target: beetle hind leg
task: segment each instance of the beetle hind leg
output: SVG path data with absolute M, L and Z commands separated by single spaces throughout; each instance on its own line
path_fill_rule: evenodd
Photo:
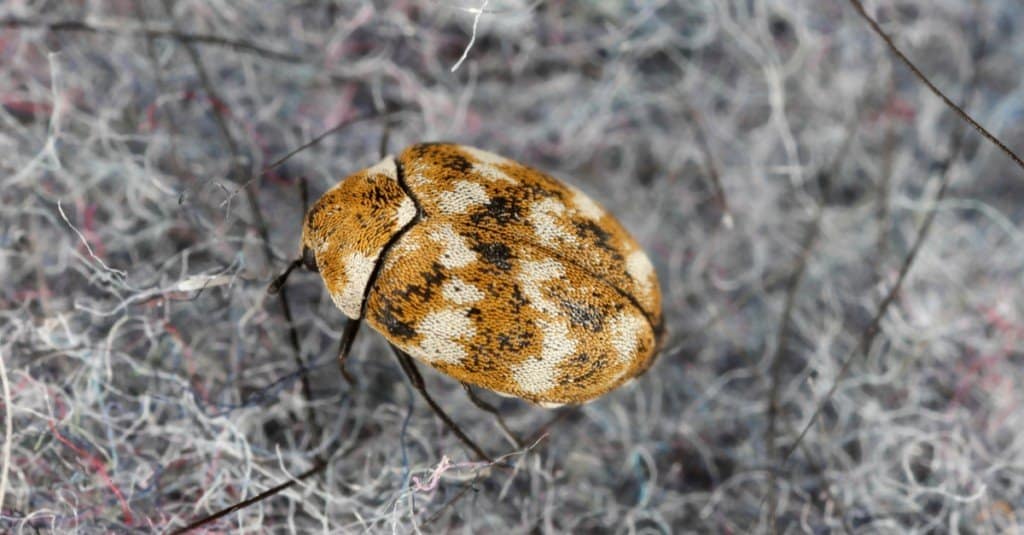
M 445 412 L 427 392 L 425 383 L 412 358 L 406 353 L 395 346 L 390 345 L 403 371 L 409 379 L 411 384 L 421 395 L 434 412 L 456 436 L 480 458 L 489 462 L 493 462 L 492 458 L 488 455 L 472 440 L 460 428 Z
M 463 382 L 462 385 L 472 403 L 482 410 L 491 414 L 507 437 L 514 445 L 520 448 L 524 447 L 524 443 L 521 440 L 508 426 L 500 413 L 495 407 L 478 396 L 473 389 L 471 385 Z

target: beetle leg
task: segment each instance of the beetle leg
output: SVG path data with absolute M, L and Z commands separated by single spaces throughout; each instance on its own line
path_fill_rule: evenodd
M 362 320 L 356 319 L 349 319 L 346 323 L 341 338 L 338 356 L 338 360 L 340 371 L 343 377 L 351 386 L 355 386 L 356 382 L 353 376 L 345 369 L 345 362 L 360 326 Z
M 508 439 L 519 448 L 523 448 L 523 444 L 516 434 L 512 432 L 505 422 L 499 411 L 492 405 L 481 398 L 475 393 L 470 384 L 463 382 L 462 385 L 472 403 L 482 410 L 489 413 L 494 416 L 499 426 L 503 431 Z
M 409 379 L 412 385 L 422 396 L 435 413 L 463 443 L 476 453 L 478 457 L 489 462 L 493 462 L 492 458 L 488 455 L 471 439 L 458 426 L 433 399 L 426 390 L 425 383 L 412 358 L 406 353 L 395 346 L 390 345 L 403 371 Z

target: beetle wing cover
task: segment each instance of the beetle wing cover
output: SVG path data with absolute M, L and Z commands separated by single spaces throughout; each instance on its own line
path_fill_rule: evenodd
M 505 243 L 530 243 L 557 257 L 580 266 L 587 272 L 607 283 L 635 301 L 657 330 L 661 329 L 660 290 L 655 272 L 646 254 L 615 217 L 581 191 L 539 171 L 498 155 L 472 147 L 445 143 L 425 143 L 406 148 L 398 158 L 405 182 L 427 217 L 445 219 L 460 233 L 483 227 L 505 237 Z
M 651 363 L 660 326 L 660 296 L 653 268 L 635 241 L 612 216 L 581 192 L 539 172 L 502 157 L 469 147 L 447 144 L 420 144 L 407 149 L 397 158 L 404 183 L 419 207 L 421 217 L 387 254 L 367 303 L 367 320 L 390 341 L 417 358 L 462 381 L 537 402 L 578 403 L 595 398 L 642 372 Z

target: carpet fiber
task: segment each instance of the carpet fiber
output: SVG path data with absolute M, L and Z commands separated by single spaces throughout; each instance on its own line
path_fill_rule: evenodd
M 279 494 L 201 527 L 212 532 L 487 533 L 1009 532 L 1024 522 L 1024 171 L 958 117 L 895 56 L 849 1 L 526 1 L 87 1 L 9 0 L 0 4 L 0 441 L 0 532 L 167 532 L 283 483 L 325 459 L 327 468 Z M 295 339 L 280 300 L 266 288 L 298 253 L 304 206 L 347 175 L 415 142 L 440 140 L 474 145 L 546 171 L 586 192 L 613 213 L 647 250 L 661 281 L 668 336 L 661 356 L 642 378 L 580 408 L 551 410 L 482 392 L 529 447 L 517 448 L 454 380 L 421 366 L 429 390 L 466 432 L 501 463 L 480 463 L 414 392 L 379 334 L 363 326 L 346 365 L 356 384 L 344 382 L 334 358 L 345 321 L 317 275 L 298 269 L 285 286 Z M 1024 11 L 1017 0 L 866 2 L 865 10 L 932 82 L 1011 148 L 1024 153 Z M 340 124 L 340 128 L 275 166 L 276 161 Z

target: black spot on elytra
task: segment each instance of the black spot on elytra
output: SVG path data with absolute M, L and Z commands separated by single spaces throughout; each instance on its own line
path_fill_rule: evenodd
M 517 314 L 521 313 L 521 308 L 530 302 L 524 297 L 521 289 L 518 283 L 513 283 L 512 292 L 510 304 L 512 305 L 512 313 Z
M 461 360 L 459 364 L 460 368 L 469 373 L 476 374 L 482 372 L 484 367 L 481 362 L 479 357 L 481 348 L 472 345 L 468 357 Z
M 404 300 L 414 296 L 418 297 L 424 302 L 430 300 L 434 293 L 446 279 L 443 266 L 436 262 L 431 265 L 430 271 L 420 271 L 421 282 L 408 284 L 405 289 L 394 293 Z
M 603 316 L 597 308 L 589 305 L 567 300 L 562 300 L 560 304 L 562 308 L 568 315 L 571 324 L 584 328 L 593 332 L 600 332 L 603 328 Z
M 532 331 L 520 327 L 513 330 L 499 333 L 496 338 L 498 349 L 504 352 L 521 353 L 529 347 L 533 339 L 534 335 Z
M 621 260 L 621 256 L 610 242 L 612 235 L 592 220 L 586 219 L 574 221 L 574 225 L 578 236 L 584 240 L 591 241 L 599 247 L 613 254 L 617 260 Z
M 534 198 L 556 198 L 562 200 L 563 196 L 562 192 L 554 189 L 550 189 L 544 186 L 543 183 L 535 183 L 531 182 L 523 186 L 530 194 Z M 544 175 L 538 171 L 531 170 L 534 173 Z
M 473 165 L 470 161 L 458 154 L 451 154 L 449 155 L 444 155 L 443 159 L 439 162 L 442 167 L 460 173 L 466 173 L 472 169 Z
M 493 347 L 489 341 L 481 344 L 471 344 L 467 347 L 469 356 L 459 364 L 465 368 L 467 372 L 487 374 L 498 372 L 501 368 L 498 364 L 497 360 L 493 358 L 493 353 L 490 348 Z M 484 337 L 486 341 L 489 338 Z
M 477 243 L 472 246 L 472 250 L 480 255 L 483 261 L 487 263 L 495 266 L 503 271 L 509 271 L 512 267 L 511 261 L 512 255 L 510 248 L 504 244 L 495 242 L 497 243 Z
M 388 333 L 396 338 L 407 339 L 412 338 L 416 334 L 414 328 L 408 323 L 400 320 L 395 314 L 391 301 L 388 299 L 384 298 L 381 306 L 376 309 L 375 314 L 377 322 L 384 326 Z
M 584 353 L 580 353 L 569 358 L 567 368 L 579 372 L 566 374 L 560 381 L 560 385 L 565 386 L 581 386 L 587 382 L 592 376 L 607 366 L 607 359 L 606 355 L 599 355 L 595 357 Z
M 492 197 L 488 204 L 479 208 L 470 216 L 473 223 L 478 224 L 488 220 L 492 220 L 502 225 L 519 221 L 522 217 L 522 207 L 517 199 L 501 196 Z

